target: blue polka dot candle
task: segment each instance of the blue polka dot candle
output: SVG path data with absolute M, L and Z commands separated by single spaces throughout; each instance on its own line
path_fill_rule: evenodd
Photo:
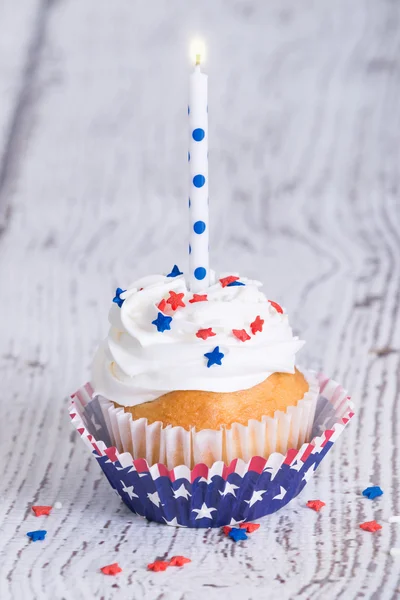
M 190 77 L 188 114 L 189 124 L 189 149 L 188 154 L 189 176 L 189 213 L 190 217 L 189 262 L 189 287 L 194 292 L 201 291 L 209 286 L 209 220 L 208 197 L 208 76 L 201 72 L 200 66 L 201 58 L 204 54 L 198 47 L 194 53 L 196 58 L 194 71 Z

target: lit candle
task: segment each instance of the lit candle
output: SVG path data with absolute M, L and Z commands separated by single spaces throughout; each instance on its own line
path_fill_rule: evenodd
M 190 224 L 189 249 L 189 287 L 193 292 L 200 291 L 208 287 L 209 283 L 209 221 L 208 198 L 208 106 L 207 75 L 201 72 L 200 63 L 204 56 L 204 49 L 197 42 L 192 49 L 195 59 L 195 67 L 190 79 L 188 114 L 189 118 L 189 152 L 188 156 L 189 164 L 189 202 Z

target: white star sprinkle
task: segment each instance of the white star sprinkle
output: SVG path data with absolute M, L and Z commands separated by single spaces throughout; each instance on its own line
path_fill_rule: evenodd
M 252 507 L 257 501 L 261 501 L 262 499 L 262 495 L 268 490 L 254 490 L 251 498 L 248 500 L 244 501 L 249 504 L 249 507 Z
M 229 494 L 231 494 L 235 497 L 236 497 L 235 490 L 238 489 L 239 486 L 229 483 L 231 482 L 226 481 L 226 484 L 223 492 L 220 491 L 221 496 L 225 496 Z
M 186 499 L 187 500 L 191 495 L 183 483 L 182 483 L 180 487 L 176 490 L 173 491 L 174 497 L 176 499 L 180 497 L 182 497 Z
M 208 506 L 204 503 L 203 503 L 200 509 L 193 509 L 192 512 L 196 512 L 198 513 L 195 519 L 196 520 L 203 518 L 207 518 L 212 519 L 211 511 L 216 511 L 216 508 L 210 507 L 206 507 Z

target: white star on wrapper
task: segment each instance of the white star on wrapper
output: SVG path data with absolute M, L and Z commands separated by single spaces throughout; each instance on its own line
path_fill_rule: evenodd
M 192 512 L 194 512 L 198 513 L 195 519 L 196 520 L 203 518 L 213 519 L 212 518 L 211 512 L 216 511 L 216 508 L 210 507 L 206 507 L 208 506 L 204 503 L 203 503 L 200 509 L 192 509 Z
M 257 501 L 261 501 L 262 499 L 262 495 L 268 490 L 255 490 L 252 495 L 250 499 L 251 500 L 245 500 L 245 502 L 249 504 L 249 507 L 252 507 Z
M 187 500 L 191 495 L 183 483 L 182 483 L 180 487 L 176 490 L 173 491 L 174 497 L 176 499 L 180 497 L 182 497 L 186 499 Z
M 101 425 L 96 422 L 95 416 L 93 413 L 90 419 L 92 421 L 93 425 L 94 426 L 96 431 L 100 430 L 101 429 Z
M 175 516 L 171 521 L 168 521 L 164 516 L 163 519 L 167 525 L 174 526 L 179 526 L 179 522 L 178 524 L 177 519 Z
M 231 518 L 231 520 L 229 524 L 230 526 L 234 526 L 238 525 L 243 522 L 243 520 L 239 521 L 237 521 L 233 518 Z
M 219 492 L 221 496 L 225 496 L 229 494 L 231 494 L 236 498 L 235 490 L 239 488 L 239 486 L 229 483 L 231 482 L 226 481 L 226 484 L 223 492 L 219 491 Z
M 314 465 L 312 465 L 303 475 L 303 480 L 307 482 L 308 482 L 314 473 Z
M 158 507 L 160 506 L 161 500 L 160 500 L 158 492 L 153 492 L 155 493 L 147 493 L 147 496 L 148 498 L 152 503 Z
M 129 498 L 132 499 L 135 497 L 137 498 L 139 497 L 138 495 L 134 493 L 134 487 L 132 486 L 126 487 L 126 485 L 121 479 L 120 481 L 122 485 L 123 486 L 122 491 L 128 494 Z
M 287 490 L 281 486 L 280 487 L 280 493 L 271 499 L 283 499 L 286 494 Z

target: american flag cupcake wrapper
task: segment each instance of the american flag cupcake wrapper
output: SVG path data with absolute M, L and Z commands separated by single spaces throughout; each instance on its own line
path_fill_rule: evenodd
M 145 459 L 133 459 L 129 452 L 121 453 L 112 445 L 107 424 L 98 397 L 92 398 L 93 391 L 89 383 L 83 386 L 71 398 L 72 402 L 69 412 L 73 424 L 99 464 L 108 480 L 124 502 L 133 512 L 149 520 L 171 525 L 196 528 L 215 527 L 255 520 L 279 510 L 299 494 L 353 416 L 353 405 L 346 391 L 337 382 L 319 374 L 320 393 L 318 399 L 310 442 L 306 442 L 298 449 L 291 449 L 285 455 L 274 452 L 268 459 L 256 456 L 246 462 L 237 458 L 228 465 L 219 460 L 210 467 L 199 463 L 191 469 L 183 464 L 170 470 L 163 464 L 148 465 Z

